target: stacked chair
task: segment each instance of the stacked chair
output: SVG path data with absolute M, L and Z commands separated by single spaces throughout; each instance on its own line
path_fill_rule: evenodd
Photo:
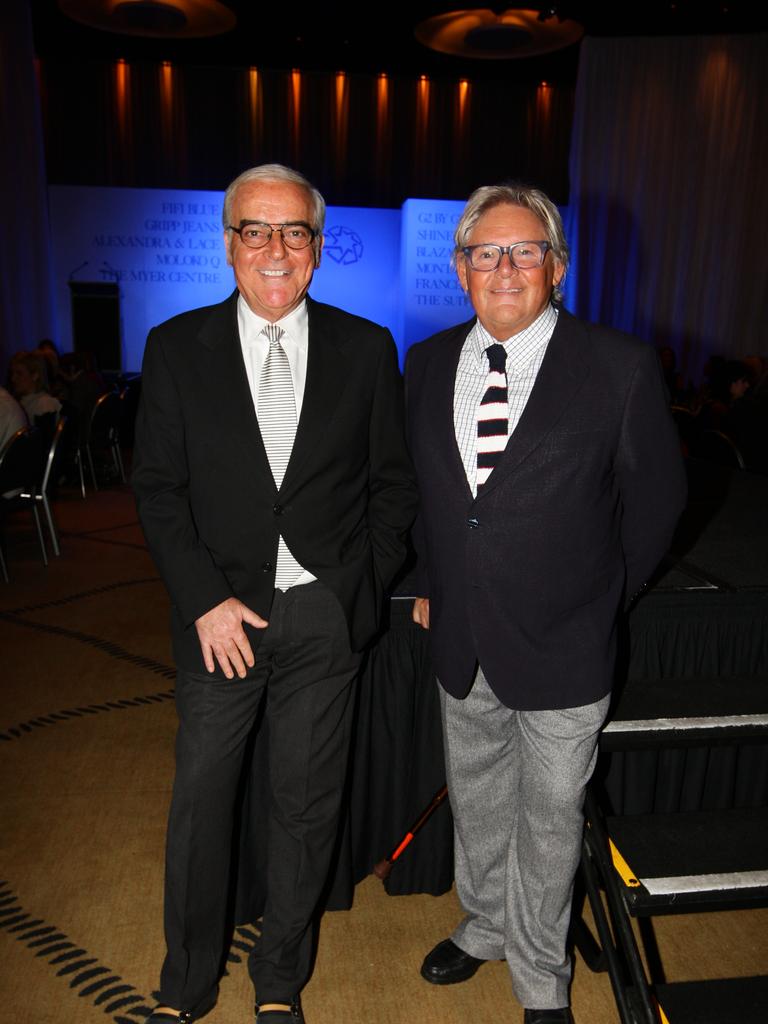
M 64 414 L 42 426 L 21 429 L 7 442 L 0 454 L 0 493 L 3 497 L 2 519 L 8 510 L 23 506 L 31 509 L 34 520 L 43 562 L 47 567 L 48 559 L 39 510 L 42 506 L 54 555 L 60 555 L 60 547 L 51 502 L 51 493 L 57 479 L 66 445 L 68 421 Z M 8 572 L 3 550 L 4 534 L 0 539 L 0 574 L 8 583 Z
M 27 500 L 25 495 L 39 492 L 43 474 L 43 447 L 40 433 L 31 428 L 22 428 L 10 437 L 0 452 L 0 573 L 5 582 L 9 581 L 5 552 L 5 520 L 7 512 L 22 505 L 31 509 L 43 562 L 47 566 L 47 552 L 37 502 Z
M 52 492 L 56 485 L 69 442 L 70 423 L 66 415 L 61 414 L 58 418 L 49 444 L 43 446 L 43 455 L 42 470 L 38 482 L 24 491 L 20 497 L 34 507 L 39 504 L 43 507 L 52 547 L 55 555 L 59 556 L 61 552 L 51 502 Z
M 99 490 L 95 456 L 108 455 L 112 463 L 111 471 L 114 478 L 125 484 L 126 479 L 120 444 L 120 429 L 123 410 L 120 394 L 115 390 L 101 395 L 92 410 L 85 442 L 79 453 L 79 467 L 82 493 L 85 498 L 85 487 L 83 469 L 84 456 L 87 461 L 94 490 Z

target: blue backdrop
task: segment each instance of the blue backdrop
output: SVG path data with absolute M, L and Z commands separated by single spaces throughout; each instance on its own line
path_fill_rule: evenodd
M 70 281 L 117 282 L 120 290 L 122 365 L 126 372 L 139 371 L 148 329 L 180 312 L 223 300 L 234 288 L 233 274 L 226 262 L 221 223 L 223 192 L 51 186 L 49 192 L 54 265 L 57 342 L 63 352 L 72 349 Z M 402 358 L 410 344 L 473 315 L 450 263 L 454 228 L 464 206 L 464 201 L 409 199 L 400 210 L 328 207 L 323 256 L 310 290 L 311 296 L 384 324 L 393 332 Z

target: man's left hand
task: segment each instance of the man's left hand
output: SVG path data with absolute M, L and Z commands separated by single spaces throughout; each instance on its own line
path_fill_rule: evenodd
M 428 630 L 430 626 L 429 598 L 423 598 L 419 597 L 414 599 L 412 614 L 413 621 L 424 629 Z

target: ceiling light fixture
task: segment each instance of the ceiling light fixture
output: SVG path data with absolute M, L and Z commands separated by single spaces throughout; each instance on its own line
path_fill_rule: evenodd
M 418 41 L 429 48 L 440 52 L 463 57 L 490 60 L 508 59 L 536 56 L 564 48 L 580 40 L 584 33 L 584 27 L 574 20 L 561 18 L 554 6 L 541 11 L 510 7 L 498 13 L 488 9 L 470 9 L 454 11 L 434 16 L 419 23 L 414 30 Z
M 160 38 L 193 38 L 217 35 L 230 31 L 235 27 L 237 19 L 233 11 L 218 0 L 58 0 L 58 4 L 63 13 L 74 20 L 89 27 L 120 34 Z

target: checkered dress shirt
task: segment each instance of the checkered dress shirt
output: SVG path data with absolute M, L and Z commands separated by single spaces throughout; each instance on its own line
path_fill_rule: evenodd
M 478 407 L 484 393 L 489 368 L 485 348 L 499 340 L 489 334 L 478 320 L 465 340 L 458 363 L 454 392 L 454 425 L 456 439 L 472 494 L 476 497 L 477 427 Z M 551 305 L 528 327 L 502 343 L 507 355 L 506 365 L 508 384 L 509 420 L 509 437 L 513 434 L 530 396 L 550 339 L 557 322 L 558 311 Z

